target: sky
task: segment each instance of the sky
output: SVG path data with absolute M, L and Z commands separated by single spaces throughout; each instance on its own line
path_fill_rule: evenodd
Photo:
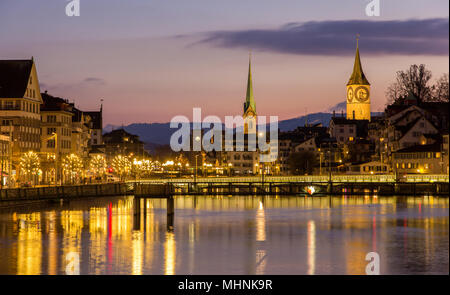
M 66 0 L 0 0 L 0 59 L 35 59 L 42 91 L 68 99 L 84 110 L 97 110 L 103 98 L 104 124 L 120 124 L 166 122 L 178 115 L 192 116 L 193 107 L 202 107 L 202 116 L 215 115 L 221 117 L 242 114 L 246 90 L 249 51 L 252 51 L 252 72 L 254 92 L 258 115 L 277 116 L 281 119 L 289 119 L 309 113 L 324 111 L 345 100 L 346 86 L 353 67 L 356 34 L 360 34 L 360 53 L 364 71 L 371 84 L 372 111 L 382 111 L 386 103 L 385 90 L 393 82 L 397 71 L 406 69 L 412 64 L 425 64 L 433 73 L 433 81 L 449 70 L 448 12 L 449 0 L 380 0 L 380 16 L 366 16 L 365 9 L 370 0 L 221 0 L 80 0 L 80 16 L 68 17 L 65 13 Z

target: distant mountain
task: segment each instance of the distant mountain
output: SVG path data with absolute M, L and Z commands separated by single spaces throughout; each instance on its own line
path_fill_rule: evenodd
M 177 129 L 170 129 L 170 123 L 134 123 L 123 127 L 128 132 L 139 136 L 141 140 L 146 143 L 146 149 L 153 152 L 157 146 L 169 144 L 171 136 Z M 326 112 L 320 112 L 285 120 L 279 122 L 279 129 L 282 131 L 288 131 L 293 130 L 299 126 L 303 126 L 306 124 L 316 124 L 320 123 L 324 126 L 328 126 L 329 122 L 334 114 Z M 103 130 L 105 134 L 122 126 L 110 125 L 106 125 Z M 342 114 L 336 112 L 336 116 L 341 116 Z M 381 114 L 379 113 L 372 113 L 373 116 Z M 335 106 L 341 105 L 339 104 Z
M 328 109 L 327 112 L 332 113 L 333 113 L 333 111 L 337 113 L 346 112 L 346 105 L 347 107 L 346 101 L 343 101 Z

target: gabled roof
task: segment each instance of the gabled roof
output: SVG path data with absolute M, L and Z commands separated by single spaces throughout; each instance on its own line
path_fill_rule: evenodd
M 441 150 L 441 145 L 438 143 L 433 143 L 435 144 L 421 145 L 417 145 L 401 149 L 393 153 L 407 153 L 426 152 L 440 152 Z
M 101 110 L 99 111 L 91 111 L 85 112 L 83 113 L 91 117 L 92 124 L 93 124 L 92 128 L 95 129 L 102 129 L 102 112 Z
M 20 98 L 24 96 L 28 83 L 34 61 L 31 59 L 29 60 L 0 60 L 0 98 Z
M 41 98 L 42 96 L 43 103 L 41 106 L 41 112 L 50 111 L 62 111 L 71 112 L 72 108 L 68 101 L 68 100 L 59 97 L 55 97 L 50 95 L 46 93 L 41 93 Z
M 104 141 L 106 143 L 121 143 L 125 142 L 125 138 L 128 138 L 129 143 L 143 143 L 143 142 L 139 140 L 139 136 L 129 133 L 122 128 L 120 128 L 112 131 L 103 135 Z
M 426 121 L 437 130 L 439 129 L 430 121 L 425 117 L 421 116 L 423 117 L 419 117 L 415 120 L 411 122 L 405 126 L 394 126 L 396 130 L 400 131 L 401 135 L 399 139 L 399 140 L 403 138 L 419 121 L 423 119 Z
M 398 122 L 402 120 L 412 113 L 417 112 L 421 114 L 422 117 L 423 115 L 419 110 L 415 109 L 409 109 L 405 110 L 405 113 L 404 113 L 390 124 L 396 125 L 394 124 L 398 124 Z

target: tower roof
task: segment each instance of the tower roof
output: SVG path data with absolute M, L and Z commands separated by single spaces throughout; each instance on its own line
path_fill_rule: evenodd
M 251 68 L 251 57 L 250 55 L 249 60 L 248 78 L 247 85 L 246 100 L 244 104 L 244 113 L 251 109 L 255 114 L 256 112 L 256 105 L 254 100 L 253 91 L 252 81 Z
M 365 75 L 363 71 L 361 63 L 360 58 L 358 39 L 357 38 L 357 43 L 355 59 L 354 65 L 353 72 L 347 84 L 348 85 L 371 85 L 365 76 Z

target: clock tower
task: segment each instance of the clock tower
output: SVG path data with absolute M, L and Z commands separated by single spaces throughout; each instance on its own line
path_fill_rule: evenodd
M 347 84 L 347 119 L 360 120 L 369 120 L 369 122 L 371 118 L 370 105 L 370 84 L 364 74 L 361 64 L 359 50 L 358 37 L 357 39 L 357 45 L 354 65 L 353 72 Z

